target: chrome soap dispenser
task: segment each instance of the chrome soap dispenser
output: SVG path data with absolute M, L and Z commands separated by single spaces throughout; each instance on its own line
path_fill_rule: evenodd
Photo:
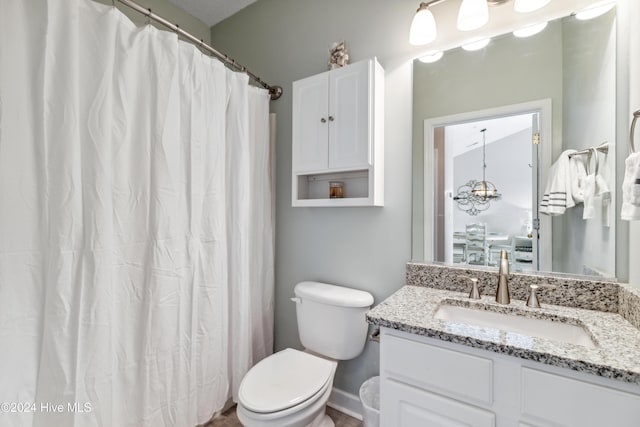
M 498 285 L 496 293 L 496 302 L 503 304 L 510 304 L 510 299 L 508 282 L 509 268 L 509 262 L 506 250 L 501 250 L 500 255 L 500 259 Z

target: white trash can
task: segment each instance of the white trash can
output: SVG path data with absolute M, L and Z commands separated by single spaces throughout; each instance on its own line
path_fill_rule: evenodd
M 360 388 L 359 395 L 363 409 L 363 427 L 379 427 L 380 405 L 380 376 L 375 376 L 365 381 Z

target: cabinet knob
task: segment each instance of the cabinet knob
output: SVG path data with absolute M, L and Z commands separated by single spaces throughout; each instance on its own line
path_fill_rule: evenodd
M 334 117 L 333 116 L 329 116 L 329 121 L 334 121 Z
M 327 121 L 324 117 L 320 119 L 321 123 L 326 123 Z

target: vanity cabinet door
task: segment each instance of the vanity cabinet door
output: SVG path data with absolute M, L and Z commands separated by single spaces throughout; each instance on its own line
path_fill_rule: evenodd
M 538 427 L 556 426 L 569 427 L 597 427 L 604 426 L 627 427 L 636 427 L 640 425 L 640 396 L 567 377 L 524 367 L 521 376 L 521 415 L 528 424 Z
M 432 393 L 385 377 L 382 386 L 384 391 L 381 397 L 381 427 L 388 427 L 495 427 L 495 415 L 490 412 L 450 399 Z

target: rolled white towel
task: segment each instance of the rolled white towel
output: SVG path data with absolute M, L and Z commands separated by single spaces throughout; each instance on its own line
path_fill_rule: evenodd
M 584 198 L 583 219 L 590 219 L 594 217 L 595 211 L 596 182 L 596 174 L 591 174 L 586 176 L 584 180 L 583 193 Z
M 540 212 L 544 214 L 553 215 L 560 215 L 565 213 L 566 209 L 575 206 L 575 202 L 571 194 L 571 180 L 569 154 L 573 153 L 577 150 L 565 150 L 558 158 L 554 164 L 550 167 L 545 190 L 540 205 Z
M 602 211 L 602 225 L 608 227 L 610 226 L 611 219 L 610 211 L 611 213 L 611 192 L 608 185 L 605 180 L 600 174 L 596 175 L 596 180 L 595 184 L 596 188 L 596 196 L 601 196 L 602 198 L 601 213 Z
M 584 161 L 584 156 L 574 156 L 569 159 L 569 166 L 567 170 L 568 174 L 567 178 L 570 190 L 568 194 L 570 201 L 567 207 L 572 207 L 585 201 L 585 187 L 587 175 L 586 170 L 586 165 Z
M 608 185 L 603 177 L 599 174 L 595 176 L 595 182 L 596 186 L 595 189 L 595 193 L 596 195 L 606 197 L 604 196 L 610 195 L 611 192 Z
M 622 196 L 621 219 L 629 221 L 634 220 L 640 220 L 640 151 L 629 155 L 625 162 L 625 174 L 622 186 Z

